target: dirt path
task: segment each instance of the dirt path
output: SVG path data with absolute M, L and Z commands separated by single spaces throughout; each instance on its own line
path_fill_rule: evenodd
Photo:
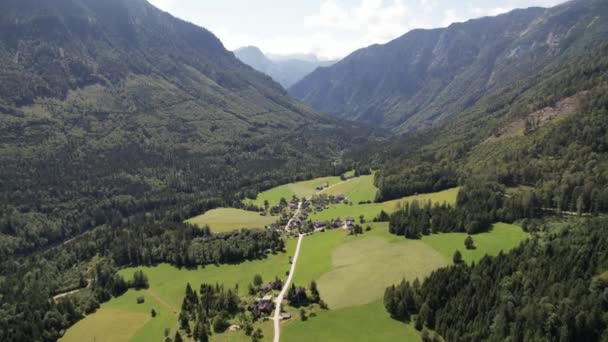
M 178 312 L 175 308 L 165 301 L 153 291 L 149 289 L 145 290 L 145 292 L 158 302 L 167 308 L 176 316 L 177 316 Z
M 301 245 L 304 235 L 300 233 L 298 240 L 291 267 L 288 277 L 280 293 L 275 300 L 276 305 L 273 319 L 274 321 L 274 337 L 273 342 L 280 342 L 280 331 L 281 307 L 284 296 L 288 289 L 293 277 L 299 254 Z

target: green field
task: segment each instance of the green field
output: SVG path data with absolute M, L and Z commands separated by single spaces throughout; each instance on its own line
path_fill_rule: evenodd
M 505 251 L 513 248 L 529 237 L 529 234 L 523 231 L 519 226 L 503 223 L 496 223 L 490 232 L 486 233 L 478 234 L 472 236 L 477 248 L 473 250 L 466 250 L 464 244 L 467 234 L 463 233 L 436 234 L 423 237 L 422 241 L 437 250 L 447 259 L 451 261 L 454 253 L 457 249 L 462 253 L 463 259 L 467 262 L 478 261 L 485 255 L 497 255 L 501 250 Z
M 374 175 L 367 175 L 349 179 L 346 181 L 339 183 L 323 192 L 324 193 L 330 195 L 337 195 L 341 194 L 345 195 L 349 202 L 358 203 L 362 201 L 374 201 L 378 190 L 374 184 Z
M 165 264 L 152 267 L 126 268 L 118 272 L 127 279 L 131 278 L 134 271 L 140 269 L 148 276 L 150 284 L 150 292 L 142 291 L 138 292 L 131 290 L 122 296 L 102 305 L 101 309 L 71 327 L 62 341 L 151 341 L 162 340 L 164 328 L 171 328 L 173 336 L 177 323 L 177 317 L 171 313 L 180 309 L 186 285 L 189 282 L 195 290 L 203 283 L 219 283 L 230 287 L 238 285 L 240 294 L 245 297 L 248 285 L 256 274 L 262 275 L 265 282 L 272 280 L 277 276 L 284 279 L 285 273 L 289 268 L 288 256 L 294 254 L 296 239 L 289 239 L 287 243 L 287 252 L 269 256 L 267 259 L 247 262 L 236 265 L 208 266 L 194 270 L 181 269 Z M 250 337 L 245 336 L 243 332 L 227 333 L 213 336 L 212 341 L 251 341 Z M 261 327 L 267 337 L 272 338 L 272 325 L 268 322 L 260 322 L 256 327 Z M 146 298 L 145 304 L 136 304 L 136 298 L 143 294 Z M 161 314 L 152 319 L 149 310 L 153 307 Z
M 286 323 L 282 335 L 288 341 L 306 341 L 311 340 L 334 341 L 379 341 L 394 340 L 419 341 L 419 335 L 411 326 L 397 322 L 391 319 L 383 307 L 381 298 L 386 287 L 403 279 L 423 278 L 439 267 L 450 264 L 455 250 L 459 248 L 467 262 L 477 261 L 486 254 L 495 255 L 501 250 L 511 250 L 529 236 L 517 226 L 500 223 L 495 224 L 492 231 L 473 236 L 477 249 L 472 251 L 465 251 L 464 240 L 467 235 L 463 233 L 453 233 L 433 235 L 419 240 L 409 240 L 388 233 L 387 223 L 375 223 L 371 232 L 365 232 L 362 236 L 356 237 L 346 235 L 342 230 L 319 233 L 305 239 L 296 271 L 296 283 L 303 283 L 316 278 L 322 298 L 330 305 L 330 312 L 317 311 L 318 316 L 303 322 L 296 320 Z M 313 269 L 312 273 L 297 275 L 305 269 Z M 320 243 L 319 237 L 323 237 L 330 243 Z M 331 255 L 331 262 L 328 266 L 326 255 Z
M 362 204 L 336 204 L 321 212 L 314 212 L 310 217 L 311 219 L 325 221 L 337 218 L 345 219 L 346 217 L 351 216 L 358 219 L 360 215 L 364 215 L 366 220 L 370 221 L 375 217 L 383 210 L 388 213 L 392 213 L 401 205 L 406 202 L 417 200 L 421 202 L 425 202 L 430 201 L 434 203 L 442 203 L 455 204 L 459 188 L 454 188 L 435 193 L 415 195 L 380 203 Z
M 284 198 L 289 201 L 294 195 L 298 197 L 309 197 L 317 193 L 316 187 L 328 182 L 329 186 L 341 182 L 340 177 L 335 177 L 330 177 L 317 178 L 312 180 L 286 184 L 276 187 L 263 192 L 259 193 L 256 199 L 249 200 L 249 201 L 259 207 L 263 207 L 265 199 L 267 200 L 271 206 L 279 203 L 281 198 Z
M 278 218 L 270 216 L 260 216 L 259 213 L 240 209 L 228 208 L 219 208 L 208 211 L 204 214 L 188 219 L 186 222 L 194 224 L 200 227 L 208 225 L 214 233 L 226 232 L 243 228 L 263 228 L 275 222 Z
M 281 339 L 288 342 L 331 341 L 367 342 L 405 341 L 407 342 L 420 340 L 419 334 L 412 326 L 401 323 L 390 318 L 381 301 L 376 301 L 366 305 L 327 311 L 317 311 L 318 316 L 311 318 L 306 322 L 294 321 L 285 324 L 281 333 Z
M 172 328 L 173 332 L 177 326 L 177 317 L 170 308 L 158 301 L 146 291 L 138 291 L 130 290 L 126 294 L 107 303 L 102 304 L 100 309 L 93 315 L 88 316 L 69 329 L 60 341 L 65 342 L 90 342 L 139 341 L 143 342 L 147 341 L 162 340 L 165 328 Z M 142 304 L 137 304 L 135 299 L 142 295 L 146 301 Z M 152 308 L 157 312 L 157 316 L 152 318 L 150 312 Z

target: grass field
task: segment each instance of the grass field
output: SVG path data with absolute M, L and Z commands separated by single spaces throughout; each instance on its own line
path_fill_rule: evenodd
M 399 206 L 406 202 L 410 202 L 416 200 L 423 202 L 431 201 L 434 203 L 441 203 L 445 202 L 449 204 L 455 204 L 459 188 L 454 188 L 435 193 L 415 195 L 380 203 L 362 204 L 339 204 L 333 205 L 328 209 L 321 212 L 313 212 L 310 219 L 324 221 L 334 219 L 338 217 L 343 218 L 350 216 L 355 217 L 358 221 L 359 215 L 364 215 L 366 220 L 370 221 L 375 217 L 383 210 L 388 213 L 394 212 Z
M 467 262 L 477 261 L 487 254 L 496 255 L 501 250 L 507 251 L 515 247 L 529 236 L 520 227 L 501 223 L 495 224 L 491 232 L 475 235 L 476 250 L 466 252 L 464 245 L 465 233 L 453 233 L 433 235 L 417 241 L 389 234 L 387 223 L 375 223 L 372 230 L 358 237 L 348 236 L 341 230 L 318 233 L 304 240 L 296 274 L 296 279 L 299 273 L 306 269 L 311 269 L 315 272 L 301 274 L 297 284 L 316 278 L 322 298 L 331 306 L 329 312 L 317 311 L 318 316 L 303 322 L 296 320 L 286 323 L 282 335 L 286 341 L 390 341 L 394 340 L 419 341 L 420 337 L 411 325 L 402 324 L 391 319 L 383 307 L 382 298 L 384 290 L 388 285 L 399 282 L 402 278 L 411 279 L 427 276 L 431 271 L 451 263 L 453 254 L 458 248 Z M 327 264 L 326 255 L 331 255 L 331 264 Z M 316 242 L 321 236 L 326 240 Z
M 375 224 L 373 231 L 365 233 L 362 237 L 339 246 L 333 251 L 331 257 L 332 267 L 331 271 L 324 273 L 318 280 L 319 292 L 332 309 L 368 304 L 382 297 L 385 289 L 388 285 L 399 282 L 404 278 L 411 280 L 418 278 L 422 279 L 430 274 L 434 270 L 447 264 L 445 258 L 433 248 L 420 241 L 392 238 L 387 231 L 386 224 Z
M 270 216 L 261 216 L 256 212 L 246 211 L 241 209 L 227 208 L 219 208 L 208 211 L 204 214 L 187 220 L 186 222 L 194 224 L 201 227 L 208 224 L 214 234 L 215 233 L 225 232 L 244 228 L 263 228 L 275 222 L 277 218 Z
M 463 259 L 467 262 L 477 261 L 487 254 L 492 256 L 496 255 L 501 251 L 507 251 L 517 246 L 523 241 L 529 237 L 529 234 L 523 231 L 519 226 L 503 223 L 496 223 L 490 232 L 486 233 L 478 234 L 472 236 L 477 248 L 473 250 L 466 250 L 464 244 L 467 234 L 463 233 L 436 234 L 423 237 L 422 241 L 435 249 L 451 262 L 454 253 L 457 249 L 462 253 Z
M 382 302 L 378 300 L 370 304 L 342 309 L 317 312 L 317 317 L 309 318 L 307 322 L 295 321 L 290 322 L 282 328 L 281 339 L 287 342 L 332 341 L 367 342 L 404 341 L 411 342 L 420 340 L 419 335 L 412 325 L 407 325 L 391 319 L 383 306 Z
M 330 195 L 336 195 L 343 194 L 351 202 L 358 203 L 362 201 L 374 201 L 378 190 L 373 183 L 374 179 L 374 175 L 367 175 L 349 179 L 348 180 L 335 185 L 334 187 L 328 189 L 323 193 Z
M 60 341 L 65 342 L 97 342 L 130 341 L 140 342 L 162 340 L 165 328 L 171 328 L 173 332 L 177 326 L 177 316 L 168 308 L 146 292 L 130 290 L 126 294 L 107 303 L 102 304 L 100 309 L 93 315 L 88 316 L 69 329 L 65 335 Z M 136 298 L 142 295 L 145 299 L 144 304 L 136 304 Z M 157 316 L 153 318 L 150 313 L 152 308 L 157 312 Z
M 318 178 L 311 180 L 287 184 L 276 187 L 263 192 L 259 193 L 256 199 L 249 200 L 250 202 L 262 208 L 266 199 L 271 206 L 279 203 L 281 198 L 284 198 L 289 201 L 294 195 L 301 197 L 309 197 L 318 192 L 315 188 L 325 183 L 332 185 L 341 182 L 340 177 L 328 177 Z

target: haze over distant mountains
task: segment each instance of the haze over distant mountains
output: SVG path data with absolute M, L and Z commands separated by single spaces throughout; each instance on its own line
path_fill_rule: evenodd
M 319 111 L 350 120 L 357 120 L 403 132 L 433 126 L 471 107 L 485 95 L 553 65 L 584 54 L 589 48 L 605 44 L 608 40 L 608 1 L 572 1 L 549 9 L 533 8 L 518 10 L 502 15 L 453 24 L 446 28 L 427 30 L 414 30 L 384 45 L 375 45 L 356 51 L 331 67 L 318 69 L 290 88 L 290 93 Z
M 311 54 L 291 55 L 265 54 L 258 48 L 254 46 L 246 46 L 238 49 L 234 52 L 237 58 L 255 69 L 272 77 L 277 82 L 284 86 L 283 87 L 288 88 L 319 67 L 330 66 L 337 61 L 327 61 L 319 60 L 316 56 Z

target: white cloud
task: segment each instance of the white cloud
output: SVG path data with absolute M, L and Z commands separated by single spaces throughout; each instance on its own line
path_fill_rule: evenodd
M 264 51 L 279 54 L 313 53 L 323 58 L 340 58 L 357 49 L 378 43 L 385 43 L 401 35 L 414 28 L 426 27 L 425 22 L 405 5 L 403 0 L 362 0 L 354 6 L 347 6 L 335 0 L 322 0 L 317 13 L 303 18 L 304 33 L 287 35 L 278 34 L 270 37 L 255 37 L 245 34 L 237 34 L 225 28 L 215 29 L 214 31 L 230 50 L 245 45 L 256 45 Z M 421 0 L 426 6 L 430 6 L 430 0 Z
M 444 18 L 442 22 L 441 26 L 446 27 L 453 23 L 460 22 L 464 21 L 464 19 L 458 15 L 457 15 L 455 11 L 451 9 L 444 11 Z

